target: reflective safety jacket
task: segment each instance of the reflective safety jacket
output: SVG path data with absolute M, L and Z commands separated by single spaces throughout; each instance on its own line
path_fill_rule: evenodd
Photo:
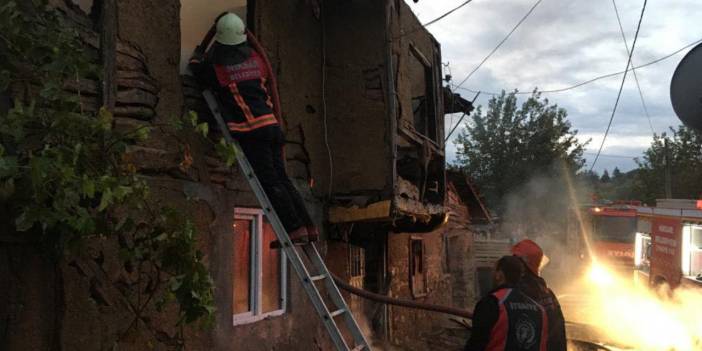
M 227 60 L 213 60 L 207 59 L 202 63 L 191 62 L 190 67 L 200 82 L 213 91 L 219 99 L 223 116 L 231 133 L 246 133 L 264 127 L 278 124 L 274 111 L 273 104 L 267 86 L 270 76 L 263 59 L 257 51 L 247 48 L 247 55 L 241 62 L 217 63 Z
M 498 288 L 477 303 L 473 318 L 473 328 L 470 339 L 465 347 L 467 351 L 547 351 L 548 325 L 545 311 L 540 305 L 517 289 L 507 286 L 503 286 Z
M 503 288 L 492 293 L 498 301 L 498 319 L 491 332 L 489 345 L 488 343 L 486 350 L 491 351 L 514 351 L 518 350 L 533 351 L 547 351 L 547 317 L 544 309 L 534 301 L 517 290 L 509 288 Z
M 524 276 L 518 285 L 518 289 L 542 306 L 546 312 L 548 320 L 548 340 L 547 345 L 549 351 L 567 351 L 567 343 L 565 325 L 565 321 L 560 304 L 556 296 L 551 289 L 548 288 L 544 279 L 534 274 L 530 271 L 526 271 Z

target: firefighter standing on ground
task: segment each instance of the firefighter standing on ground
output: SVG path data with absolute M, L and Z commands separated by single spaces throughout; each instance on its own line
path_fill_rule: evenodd
M 246 28 L 243 22 L 236 14 L 227 13 L 220 16 L 216 22 L 215 42 L 207 55 L 197 52 L 188 65 L 202 86 L 212 90 L 219 100 L 223 116 L 232 136 L 237 139 L 286 230 L 294 243 L 303 243 L 316 240 L 318 233 L 305 207 L 303 199 L 294 187 L 286 173 L 283 149 L 285 141 L 281 127 L 277 118 L 267 83 L 271 81 L 272 75 L 262 55 L 248 45 Z M 280 244 L 275 242 L 272 246 L 277 248 Z
M 505 256 L 497 261 L 494 276 L 496 288 L 476 304 L 473 316 L 473 324 L 470 338 L 465 348 L 466 351 L 546 351 L 548 324 L 545 309 L 518 289 L 518 284 L 525 273 L 524 265 L 519 258 L 512 256 Z
M 558 300 L 552 290 L 548 288 L 544 279 L 539 276 L 544 260 L 543 250 L 536 243 L 528 239 L 521 241 L 512 247 L 512 254 L 522 259 L 523 262 L 526 267 L 524 275 L 518 285 L 521 291 L 540 304 L 546 311 L 548 319 L 549 330 L 548 337 L 548 351 L 567 351 L 567 343 L 564 317 Z

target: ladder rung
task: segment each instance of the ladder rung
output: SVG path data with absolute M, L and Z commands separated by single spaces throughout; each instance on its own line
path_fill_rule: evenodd
M 326 275 L 323 274 L 321 275 L 312 276 L 309 278 L 313 281 L 318 281 L 326 278 Z
M 329 314 L 331 318 L 333 318 L 342 314 L 346 312 L 346 310 L 344 309 L 340 309 L 335 311 Z

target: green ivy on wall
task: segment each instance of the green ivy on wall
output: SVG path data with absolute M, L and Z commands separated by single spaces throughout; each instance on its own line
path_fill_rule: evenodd
M 134 166 L 125 161 L 128 146 L 149 138 L 149 128 L 141 127 L 124 133 L 114 129 L 112 113 L 103 108 L 97 113 L 86 113 L 81 106 L 80 94 L 66 88 L 73 83 L 80 85 L 81 79 L 99 79 L 99 68 L 89 56 L 75 29 L 54 9 L 48 6 L 46 1 L 17 1 L 3 1 L 0 7 L 0 95 L 11 96 L 13 100 L 8 109 L 0 112 L 0 205 L 2 222 L 14 225 L 13 235 L 25 235 L 34 238 L 57 259 L 70 255 L 94 238 L 114 238 L 119 241 L 121 250 L 120 260 L 128 266 L 136 266 L 148 262 L 159 278 L 158 285 L 148 288 L 150 296 L 143 305 L 134 307 L 136 315 L 152 304 L 157 308 L 170 300 L 179 303 L 180 324 L 211 319 L 213 312 L 213 284 L 197 246 L 196 229 L 188 217 L 171 208 L 154 207 L 154 201 L 150 201 L 149 187 Z M 195 115 L 185 120 L 206 137 L 208 133 L 207 124 L 198 124 Z M 231 165 L 235 157 L 227 145 L 218 145 L 217 149 Z

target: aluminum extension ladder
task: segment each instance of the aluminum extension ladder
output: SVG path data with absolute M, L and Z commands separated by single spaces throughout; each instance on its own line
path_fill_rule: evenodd
M 216 97 L 208 90 L 203 90 L 203 96 L 221 131 L 226 141 L 234 146 L 238 163 L 269 221 L 273 228 L 277 238 L 282 245 L 282 249 L 296 272 L 304 289 L 327 330 L 338 351 L 359 351 L 364 350 L 371 351 L 370 345 L 358 325 L 313 242 L 301 246 L 313 267 L 308 268 L 289 237 L 252 168 L 237 141 L 232 138 L 222 117 L 220 107 Z M 353 345 L 350 346 L 344 338 L 335 318 L 341 317 L 353 339 Z M 323 280 L 329 298 L 334 306 L 327 306 L 316 284 L 316 283 Z

